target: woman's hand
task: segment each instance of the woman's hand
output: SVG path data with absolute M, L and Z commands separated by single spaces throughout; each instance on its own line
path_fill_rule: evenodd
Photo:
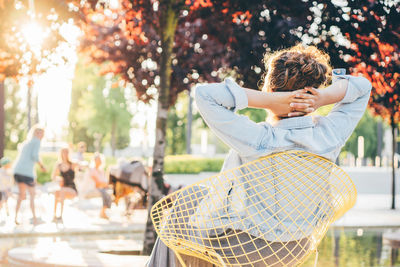
M 304 107 L 299 105 L 302 103 L 308 103 L 309 105 L 309 110 L 314 110 L 310 112 L 312 112 L 316 110 L 320 107 L 324 105 L 323 102 L 322 92 L 318 89 L 310 87 L 306 87 L 306 88 L 297 91 L 301 91 L 303 92 L 299 94 L 298 93 L 296 98 L 294 98 L 290 105 L 294 110 L 293 112 L 288 113 L 288 117 L 293 117 L 298 116 L 305 115 L 304 110 L 300 110 Z
M 46 173 L 47 171 L 47 170 L 44 165 L 40 162 L 38 162 L 40 168 L 42 172 Z
M 301 89 L 296 91 L 286 92 L 275 92 L 270 94 L 274 100 L 272 104 L 270 105 L 269 109 L 275 114 L 279 117 L 291 117 L 302 116 L 311 113 L 316 109 L 313 107 L 315 104 L 315 96 L 311 94 L 308 94 L 306 89 Z

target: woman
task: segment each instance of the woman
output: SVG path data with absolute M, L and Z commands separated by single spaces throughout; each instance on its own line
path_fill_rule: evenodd
M 46 169 L 40 160 L 39 156 L 40 144 L 44 136 L 44 129 L 38 126 L 35 126 L 29 131 L 27 140 L 22 144 L 22 148 L 16 161 L 14 168 L 14 179 L 18 186 L 19 192 L 16 206 L 15 217 L 15 224 L 18 225 L 19 224 L 18 217 L 18 213 L 21 203 L 25 198 L 26 190 L 28 190 L 30 197 L 30 205 L 32 213 L 33 218 L 32 220 L 34 225 L 38 224 L 40 221 L 37 219 L 35 211 L 35 180 L 36 176 L 34 172 L 34 166 L 36 162 L 40 167 L 43 172 L 46 172 Z
M 62 221 L 64 202 L 65 199 L 71 199 L 77 197 L 77 191 L 76 186 L 74 181 L 76 169 L 79 167 L 77 164 L 71 162 L 69 155 L 69 148 L 62 148 L 60 151 L 59 162 L 57 162 L 54 168 L 52 175 L 52 180 L 56 180 L 60 176 L 60 190 L 56 191 L 55 194 L 54 215 L 53 222 Z M 57 216 L 57 207 L 60 203 L 60 214 L 61 215 Z
M 109 218 L 106 213 L 106 209 L 110 208 L 111 206 L 111 198 L 107 191 L 108 185 L 108 181 L 106 177 L 105 173 L 103 169 L 103 162 L 102 155 L 98 153 L 95 153 L 93 160 L 93 167 L 89 169 L 89 173 L 90 177 L 95 183 L 96 189 L 100 192 L 102 199 L 103 204 L 100 213 L 100 217 L 104 219 L 109 219 Z
M 8 157 L 4 157 L 0 159 L 0 211 L 3 206 L 5 206 L 7 216 L 9 215 L 8 204 L 7 202 L 9 197 L 10 196 L 12 187 L 14 182 L 11 173 L 11 169 L 12 165 L 11 161 Z
M 334 83 L 320 91 L 316 88 L 324 87 L 329 79 L 330 71 L 329 56 L 312 46 L 305 48 L 299 45 L 288 49 L 279 51 L 265 57 L 266 74 L 262 91 L 257 91 L 244 88 L 233 81 L 228 79 L 221 83 L 203 85 L 197 86 L 195 99 L 199 110 L 203 118 L 216 135 L 228 145 L 231 149 L 225 160 L 222 171 L 234 168 L 251 161 L 273 153 L 290 150 L 303 150 L 322 156 L 334 162 L 339 154 L 341 149 L 353 131 L 364 112 L 368 102 L 371 88 L 371 84 L 366 78 L 350 76 L 343 73 L 334 71 Z M 174 266 L 173 253 L 158 239 L 148 266 Z M 252 121 L 247 117 L 235 114 L 235 112 L 247 107 L 267 109 L 269 113 L 268 122 L 256 123 Z M 317 108 L 330 104 L 336 104 L 327 116 L 307 116 Z M 279 255 L 279 251 L 283 251 L 281 245 L 276 247 L 276 254 L 290 262 L 290 255 Z M 242 228 L 234 230 L 246 232 L 250 226 L 245 224 Z M 215 218 L 211 217 L 203 219 L 213 223 Z M 199 204 L 200 208 L 206 202 L 207 198 Z M 269 263 L 275 266 L 281 266 L 276 263 Z M 260 239 L 260 245 L 266 241 Z M 289 241 L 285 246 L 291 246 Z

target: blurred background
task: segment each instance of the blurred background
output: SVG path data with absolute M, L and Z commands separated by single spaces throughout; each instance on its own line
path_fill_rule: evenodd
M 193 88 L 199 83 L 222 81 L 227 76 L 233 77 L 243 86 L 259 90 L 264 71 L 263 54 L 300 43 L 317 46 L 329 54 L 333 68 L 345 68 L 350 75 L 362 75 L 371 81 L 373 88 L 368 108 L 354 132 L 345 145 L 336 163 L 345 169 L 355 182 L 359 195 L 355 210 L 331 229 L 321 246 L 320 262 L 327 266 L 389 266 L 400 265 L 398 247 L 383 235 L 396 232 L 400 224 L 398 208 L 400 146 L 398 133 L 400 118 L 400 62 L 399 55 L 400 33 L 400 5 L 398 0 L 339 0 L 331 1 L 313 0 L 265 1 L 159 0 L 138 1 L 134 0 L 0 0 L 0 155 L 15 160 L 19 146 L 25 139 L 30 128 L 37 123 L 45 126 L 46 134 L 41 146 L 41 156 L 48 172 L 37 171 L 39 185 L 46 189 L 61 148 L 68 146 L 72 151 L 78 150 L 78 142 L 86 143 L 85 159 L 89 161 L 95 151 L 105 154 L 107 168 L 118 163 L 118 159 L 141 160 L 155 180 L 161 179 L 173 187 L 191 183 L 219 171 L 228 148 L 212 134 L 200 116 L 193 100 Z M 116 214 L 113 222 L 86 221 L 91 234 L 96 233 L 108 240 L 137 240 L 138 250 L 150 251 L 152 243 L 141 245 L 144 240 L 142 232 L 153 231 L 145 226 L 145 208 L 128 220 L 121 214 L 126 210 L 114 208 Z M 22 246 L 36 246 L 42 241 L 79 243 L 76 238 L 59 235 L 83 226 L 65 223 L 66 229 L 55 228 L 48 233 L 42 229 L 33 230 L 34 235 L 21 237 L 32 231 L 29 226 L 15 227 L 4 214 L 3 237 L 0 232 L 0 246 L 6 263 L 10 248 Z M 259 122 L 266 120 L 267 111 L 246 109 L 240 112 Z M 71 214 L 89 205 L 71 202 Z M 315 112 L 321 115 L 327 114 L 332 107 L 324 107 Z M 49 211 L 45 204 L 39 204 L 44 214 Z M 99 229 L 90 227 L 98 224 L 109 225 Z M 154 198 L 150 203 L 162 196 L 150 191 Z M 116 234 L 108 235 L 117 228 L 121 231 Z M 47 195 L 43 195 L 42 202 L 48 201 Z M 138 234 L 132 237 L 134 227 Z

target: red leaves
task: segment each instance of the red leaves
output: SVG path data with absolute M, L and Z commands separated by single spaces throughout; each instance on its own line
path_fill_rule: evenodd
M 185 5 L 190 6 L 190 10 L 195 10 L 200 8 L 204 8 L 211 7 L 213 6 L 210 0 L 186 0 L 185 3 Z
M 249 11 L 244 12 L 238 11 L 240 12 L 236 12 L 231 16 L 233 17 L 232 22 L 238 24 L 247 24 L 249 23 L 252 16 Z

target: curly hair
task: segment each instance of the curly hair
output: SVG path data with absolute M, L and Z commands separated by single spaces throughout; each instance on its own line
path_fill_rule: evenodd
M 265 68 L 266 70 L 263 89 L 267 88 L 272 91 L 292 91 L 309 87 L 319 88 L 330 80 L 331 68 L 329 61 L 330 59 L 329 55 L 320 50 L 314 46 L 305 47 L 300 44 L 287 49 L 277 51 L 271 54 L 266 54 L 264 57 Z

